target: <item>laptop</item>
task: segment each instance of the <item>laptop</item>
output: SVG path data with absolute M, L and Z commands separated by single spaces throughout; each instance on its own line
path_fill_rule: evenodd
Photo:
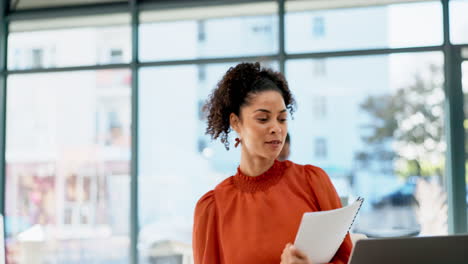
M 380 239 L 366 239 L 357 241 L 354 247 L 348 264 L 468 264 L 468 234 L 463 235 L 420 237 L 392 238 Z

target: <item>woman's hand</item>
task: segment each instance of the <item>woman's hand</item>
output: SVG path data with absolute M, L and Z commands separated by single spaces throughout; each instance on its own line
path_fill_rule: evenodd
M 299 250 L 293 245 L 289 242 L 285 247 L 281 256 L 281 263 L 279 264 L 313 264 L 309 259 L 306 254 Z

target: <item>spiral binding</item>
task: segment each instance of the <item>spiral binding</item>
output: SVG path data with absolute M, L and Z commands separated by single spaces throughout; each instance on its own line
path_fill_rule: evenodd
M 364 198 L 360 197 L 359 197 L 355 200 L 359 202 L 360 202 L 359 207 L 355 214 L 351 224 L 350 225 L 347 232 L 349 233 L 351 229 L 358 214 L 364 201 Z

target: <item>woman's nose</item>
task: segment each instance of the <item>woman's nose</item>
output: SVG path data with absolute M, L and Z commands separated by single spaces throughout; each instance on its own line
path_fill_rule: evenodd
M 280 133 L 282 130 L 280 125 L 278 124 L 276 124 L 272 126 L 271 129 L 271 133 L 274 134 Z

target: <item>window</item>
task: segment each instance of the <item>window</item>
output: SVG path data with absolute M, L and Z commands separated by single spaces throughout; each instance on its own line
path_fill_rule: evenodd
M 30 54 L 26 61 L 21 69 L 66 67 L 101 64 L 108 63 L 124 63 L 130 61 L 130 37 L 129 14 L 117 14 L 116 15 L 77 17 L 63 18 L 59 18 L 51 20 L 13 21 L 10 25 L 10 33 L 8 39 L 8 46 L 21 50 Z M 16 56 L 14 56 L 14 49 L 8 49 L 8 69 L 16 68 Z
M 322 159 L 328 158 L 327 157 L 327 142 L 325 138 L 318 138 L 316 139 L 315 140 L 315 148 L 314 152 L 315 154 L 315 158 Z
M 17 69 L 21 69 L 22 59 L 22 53 L 20 49 L 15 49 L 14 52 L 13 58 L 12 69 L 17 70 Z
M 7 263 L 129 263 L 130 166 L 131 154 L 131 87 L 133 77 L 129 69 L 120 69 L 126 64 L 135 66 L 139 73 L 138 136 L 138 242 L 139 264 L 193 264 L 191 244 L 193 209 L 198 198 L 236 170 L 240 155 L 238 147 L 225 152 L 224 146 L 205 134 L 206 122 L 202 109 L 206 99 L 221 77 L 239 56 L 260 61 L 266 66 L 278 69 L 277 62 L 268 60 L 279 55 L 279 38 L 283 37 L 287 56 L 285 68 L 287 80 L 299 107 L 288 124 L 292 139 L 292 160 L 297 163 L 318 165 L 328 173 L 340 196 L 350 201 L 357 195 L 367 197 L 353 231 L 373 236 L 442 235 L 447 233 L 447 213 L 445 161 L 446 148 L 444 93 L 442 87 L 444 73 L 442 1 L 341 1 L 285 0 L 285 36 L 279 36 L 277 1 L 251 1 L 241 4 L 230 1 L 220 4 L 172 9 L 172 3 L 160 9 L 150 7 L 152 0 L 136 1 L 139 16 L 138 31 L 139 58 L 137 64 L 131 64 L 131 13 L 69 17 L 39 18 L 48 10 L 33 10 L 55 7 L 60 14 L 65 6 L 87 8 L 89 0 L 10 0 L 10 9 L 28 13 L 8 22 L 5 184 L 5 226 Z M 450 38 L 464 61 L 468 59 L 468 0 L 449 0 Z M 468 61 L 462 62 L 464 115 L 468 117 Z M 129 8 L 126 0 L 95 0 L 95 4 L 114 10 Z M 391 54 L 374 56 L 373 48 L 386 54 L 388 48 L 403 48 Z M 75 67 L 94 68 L 108 69 L 77 71 Z M 17 70 L 30 70 L 38 74 L 25 73 L 17 74 Z M 337 52 L 344 56 L 335 57 L 326 52 Z M 402 53 L 412 47 L 419 52 Z M 53 68 L 61 68 L 53 73 L 43 73 Z M 468 119 L 463 123 L 468 137 Z
M 373 236 L 387 236 L 391 234 L 422 234 L 424 235 L 447 234 L 447 213 L 441 210 L 437 211 L 428 206 L 434 199 L 439 201 L 442 209 L 446 204 L 444 183 L 445 143 L 444 126 L 443 55 L 439 52 L 426 52 L 413 54 L 400 54 L 327 58 L 327 78 L 317 78 L 310 74 L 310 67 L 315 59 L 287 60 L 286 65 L 287 79 L 294 92 L 298 107 L 289 129 L 294 142 L 301 142 L 292 145 L 291 160 L 304 164 L 314 164 L 324 169 L 330 176 L 334 182 L 341 182 L 335 186 L 340 196 L 349 197 L 363 196 L 367 198 L 355 227 L 356 231 Z M 323 119 L 310 119 L 318 114 L 323 114 Z M 429 216 L 437 220 L 437 225 L 428 220 Z M 425 205 L 421 207 L 416 206 L 416 202 Z
M 140 256 L 140 263 L 150 264 L 158 254 L 171 255 L 175 252 L 163 254 L 156 248 L 174 247 L 183 251 L 184 259 L 191 258 L 191 237 L 194 207 L 198 199 L 217 184 L 236 171 L 240 157 L 240 149 L 233 147 L 235 135 L 230 135 L 231 149 L 227 152 L 222 143 L 213 140 L 205 134 L 206 120 L 200 118 L 201 107 L 221 77 L 229 68 L 237 63 L 221 64 L 187 65 L 142 68 L 139 72 L 140 76 L 139 87 L 140 102 L 139 107 L 139 135 L 140 139 L 139 154 L 139 210 L 140 230 L 139 234 Z M 205 68 L 205 81 L 200 81 L 198 75 L 199 68 Z M 270 66 L 277 68 L 277 62 L 269 62 Z M 161 89 L 165 89 L 164 96 L 161 96 Z
M 259 24 L 260 25 L 253 25 L 252 27 L 252 31 L 255 33 L 260 34 L 264 33 L 262 34 L 270 33 L 271 31 L 271 25 L 267 24 L 263 25 Z
M 179 245 L 173 247 L 186 249 L 188 256 L 191 256 L 191 236 L 193 212 L 196 201 L 219 181 L 225 174 L 217 168 L 219 161 L 227 159 L 236 160 L 232 152 L 227 153 L 221 144 L 215 144 L 204 134 L 205 128 L 204 120 L 200 120 L 199 115 L 200 103 L 214 86 L 214 83 L 198 82 L 198 65 L 186 65 L 182 66 L 144 68 L 140 70 L 140 93 L 139 116 L 140 121 L 139 134 L 141 143 L 139 149 L 139 191 L 140 247 L 140 263 L 151 264 L 153 259 L 159 255 L 157 248 L 165 248 L 165 245 Z M 214 73 L 211 66 L 206 65 L 206 80 L 216 80 L 219 76 L 212 75 L 228 69 L 223 66 Z M 173 261 L 171 257 L 158 259 L 159 263 L 166 261 Z M 213 152 L 213 159 L 208 159 L 205 152 Z M 159 89 L 164 89 L 165 93 L 162 97 Z M 170 128 L 164 124 L 171 124 Z M 184 161 L 182 167 L 180 160 Z M 180 96 L 182 91 L 185 96 Z M 177 107 L 173 108 L 176 101 Z M 163 87 L 174 87 L 169 89 Z M 173 253 L 161 254 L 166 255 Z
M 51 263 L 102 262 L 123 263 L 128 262 L 129 237 L 129 226 L 130 132 L 130 87 L 124 83 L 114 83 L 113 79 L 125 80 L 131 73 L 127 70 L 105 70 L 105 75 L 110 78 L 101 79 L 103 71 L 86 71 L 74 72 L 10 75 L 8 79 L 6 151 L 6 222 L 9 223 L 6 228 L 7 248 L 9 263 Z M 39 241 L 40 251 L 30 249 L 26 251 L 17 249 L 28 248 L 30 240 Z M 120 130 L 117 135 L 113 129 L 117 122 Z M 108 138 L 112 139 L 112 144 L 105 144 Z M 114 113 L 109 115 L 108 109 L 113 109 Z
M 442 27 L 442 7 L 440 1 L 433 1 L 352 8 L 342 8 L 326 10 L 314 8 L 315 1 L 286 1 L 285 32 L 285 48 L 287 53 L 296 53 L 377 48 L 392 48 L 422 46 L 441 45 L 443 40 Z M 465 18 L 464 13 L 460 10 L 460 19 Z M 417 13 L 418 19 L 413 19 Z
M 327 98 L 324 96 L 315 96 L 312 101 L 313 107 L 312 112 L 313 114 L 316 119 L 322 119 L 326 117 L 327 113 Z
M 198 42 L 204 42 L 206 38 L 205 27 L 205 21 L 203 20 L 199 20 L 198 22 L 197 20 L 198 32 Z
M 109 62 L 112 63 L 119 63 L 123 62 L 123 51 L 120 49 L 111 49 L 110 52 L 110 57 Z
M 140 61 L 148 61 L 180 60 L 202 58 L 269 55 L 278 51 L 278 30 L 271 30 L 277 25 L 276 2 L 262 2 L 260 3 L 253 3 L 183 9 L 158 11 L 143 11 L 140 16 L 142 23 L 139 28 L 140 32 Z M 156 36 L 165 36 L 162 39 Z
M 320 17 L 314 17 L 313 20 L 313 36 L 316 38 L 321 38 L 325 36 L 325 23 L 324 18 L 319 16 Z
M 450 33 L 451 41 L 455 44 L 468 44 L 468 37 L 466 33 L 468 29 L 468 20 L 466 14 L 468 11 L 468 1 L 464 0 L 452 0 L 449 2 L 450 10 L 450 29 L 451 35 Z
M 314 76 L 319 77 L 327 76 L 326 75 L 326 60 L 324 59 L 317 59 L 312 62 L 313 64 L 313 72 Z
M 30 62 L 31 68 L 42 68 L 43 66 L 43 50 L 41 49 L 32 49 L 31 52 L 31 64 Z
M 105 189 L 107 186 L 95 186 L 103 181 L 96 181 L 99 177 L 99 175 L 86 175 L 86 173 L 81 172 L 67 175 L 65 182 L 65 199 L 64 206 L 66 214 L 64 220 L 64 224 L 72 227 L 67 228 L 75 228 L 72 226 L 78 227 L 82 225 L 91 225 L 95 224 L 95 219 L 94 214 L 96 210 L 95 204 L 97 204 L 96 200 L 97 196 L 93 191 L 96 189 Z
M 198 78 L 199 82 L 204 82 L 206 79 L 206 67 L 204 65 L 200 65 L 196 68 L 198 69 Z

